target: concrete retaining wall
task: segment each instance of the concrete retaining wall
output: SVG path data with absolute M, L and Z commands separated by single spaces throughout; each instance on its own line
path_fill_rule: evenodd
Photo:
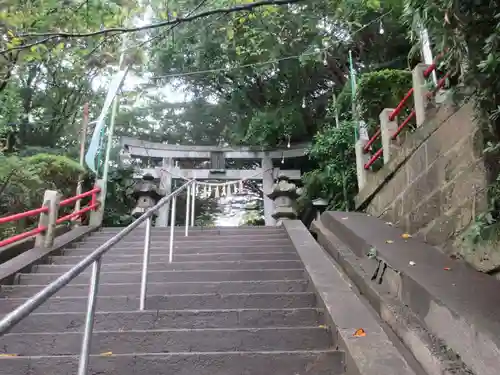
M 395 224 L 409 233 L 423 237 L 429 244 L 437 246 L 446 252 L 458 252 L 477 268 L 482 270 L 481 261 L 467 250 L 467 245 L 462 242 L 460 236 L 478 214 L 485 211 L 487 207 L 486 191 L 488 184 L 488 175 L 482 155 L 483 145 L 481 132 L 475 120 L 472 104 L 468 103 L 460 106 L 448 102 L 437 109 L 429 110 L 427 122 L 413 133 L 406 132 L 400 141 L 400 145 L 394 158 L 380 170 L 369 174 L 365 188 L 360 191 L 356 199 L 357 208 Z

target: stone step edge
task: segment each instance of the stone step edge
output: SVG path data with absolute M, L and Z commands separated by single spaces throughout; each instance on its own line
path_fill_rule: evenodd
M 273 238 L 279 236 L 283 238 L 288 238 L 285 232 L 275 232 L 261 233 L 257 232 L 253 233 L 236 234 L 232 233 L 226 233 L 222 234 L 211 232 L 213 233 L 205 233 L 207 238 L 232 238 L 239 237 L 237 238 L 252 237 L 265 237 L 272 236 Z M 85 238 L 88 239 L 107 238 L 109 234 L 96 232 Z M 170 233 L 165 233 L 151 232 L 151 236 L 158 237 L 170 238 Z M 174 238 L 190 238 L 191 231 L 188 234 L 188 236 L 185 236 L 185 232 L 178 232 L 174 233 Z M 206 238 L 198 233 L 204 233 L 195 231 L 192 237 L 201 238 Z M 124 237 L 125 238 L 132 235 L 131 232 Z
M 148 313 L 155 313 L 158 315 L 169 313 L 215 313 L 238 312 L 282 312 L 305 311 L 315 311 L 319 313 L 324 312 L 324 309 L 319 307 L 299 307 L 295 308 L 247 308 L 225 309 L 158 309 L 150 309 L 131 311 L 130 310 L 124 311 L 96 311 L 96 315 L 110 315 L 115 314 L 128 315 Z M 32 316 L 37 317 L 41 316 L 78 315 L 78 316 L 85 315 L 86 312 L 34 312 L 29 315 Z
M 174 250 L 184 250 L 205 249 L 234 248 L 249 248 L 249 244 L 239 244 L 226 245 L 208 246 L 189 246 L 181 247 L 177 244 L 174 244 Z M 137 242 L 137 245 L 131 246 L 117 246 L 121 243 L 115 245 L 110 249 L 117 250 L 127 250 L 138 251 L 143 249 L 143 242 Z M 82 251 L 93 251 L 102 244 L 95 244 L 95 246 L 83 247 L 85 246 L 73 247 L 68 247 L 63 250 Z M 288 249 L 292 250 L 293 246 L 287 243 L 286 245 L 276 245 L 272 244 L 263 246 L 264 245 L 254 246 L 254 248 L 258 247 Z M 150 249 L 168 249 L 168 243 L 155 245 L 152 241 Z M 203 254 L 214 254 L 209 252 Z M 169 254 L 167 252 L 163 254 Z
M 304 268 L 292 268 L 288 269 L 229 269 L 207 270 L 203 269 L 197 270 L 176 270 L 154 271 L 148 271 L 148 275 L 155 273 L 186 273 L 209 272 L 260 272 L 293 271 L 304 271 Z M 109 271 L 101 270 L 100 275 L 107 274 L 140 274 L 142 271 Z M 18 275 L 29 275 L 52 276 L 60 276 L 60 273 L 43 273 L 36 272 L 32 273 L 19 273 Z M 84 271 L 79 275 L 83 275 L 88 274 L 92 271 L 88 271 Z
M 278 331 L 310 330 L 319 331 L 327 331 L 331 330 L 325 324 L 320 326 L 295 326 L 289 327 L 285 326 L 267 327 L 255 327 L 213 328 L 167 328 L 159 329 L 137 330 L 133 329 L 121 330 L 93 330 L 93 335 L 98 334 L 125 334 L 130 333 L 145 334 L 158 333 L 181 332 L 204 332 L 208 331 L 213 332 L 220 331 L 237 333 L 238 332 Z M 1 336 L 6 338 L 14 336 L 24 336 L 28 335 L 35 336 L 39 336 L 56 335 L 61 337 L 66 336 L 81 336 L 82 332 L 20 332 L 18 333 L 8 333 L 3 336 Z
M 213 284 L 236 283 L 275 283 L 279 282 L 283 283 L 294 282 L 309 283 L 308 279 L 279 279 L 275 280 L 242 280 L 214 281 L 183 281 L 161 282 L 148 282 L 148 286 L 151 285 L 161 285 L 182 284 L 204 284 L 208 283 Z M 45 284 L 15 284 L 11 285 L 0 286 L 0 293 L 2 289 L 7 290 L 14 288 L 39 287 L 46 287 Z M 122 286 L 126 285 L 135 286 L 139 286 L 139 283 L 100 283 L 99 286 Z M 87 283 L 83 284 L 68 284 L 67 287 L 87 287 L 90 285 Z
M 253 355 L 257 354 L 266 355 L 291 354 L 323 354 L 341 352 L 341 350 L 331 349 L 304 350 L 286 351 L 281 350 L 273 351 L 234 351 L 212 352 L 180 352 L 158 353 L 145 353 L 137 352 L 116 354 L 106 355 L 92 354 L 88 357 L 95 358 L 131 357 L 143 356 L 144 357 L 154 357 L 195 356 L 211 356 L 234 355 L 247 355 L 245 354 Z M 0 361 L 5 360 L 28 360 L 48 358 L 74 358 L 78 359 L 80 356 L 78 353 L 73 355 L 61 355 L 53 356 L 55 355 L 41 356 L 10 356 L 0 357 Z
M 243 242 L 247 243 L 256 242 L 290 242 L 289 238 L 284 236 L 276 237 L 270 237 L 266 235 L 260 236 L 247 236 L 250 238 L 240 238 L 237 236 L 225 236 L 227 237 L 218 236 L 217 238 L 211 237 L 207 237 L 207 238 L 199 236 L 185 237 L 174 237 L 174 243 L 176 240 L 183 243 L 198 242 L 226 242 L 230 239 L 236 242 Z M 135 239 L 138 237 L 134 236 L 130 238 L 125 237 L 117 243 L 123 242 L 130 243 L 144 243 L 144 238 Z M 87 237 L 80 242 L 85 243 L 91 242 L 96 243 L 105 243 L 107 239 L 103 239 L 92 237 Z M 155 236 L 151 238 L 152 243 L 155 240 L 159 241 L 162 240 L 169 240 L 169 237 L 157 237 Z
M 179 254 L 186 257 L 193 257 L 203 255 L 212 255 L 216 256 L 223 255 L 245 255 L 249 254 L 254 255 L 280 254 L 296 254 L 288 251 L 271 252 L 245 252 L 215 253 L 191 254 Z M 49 258 L 84 258 L 86 255 L 53 255 Z M 143 254 L 112 254 L 116 257 L 143 257 Z M 150 257 L 161 256 L 169 256 L 168 252 L 163 254 L 150 254 Z M 297 260 L 301 260 L 300 259 L 297 254 Z M 70 250 L 76 250 L 75 248 Z
M 286 292 L 268 293 L 264 292 L 265 293 L 211 293 L 189 294 L 181 294 L 159 295 L 148 295 L 147 297 L 148 299 L 152 298 L 169 297 L 167 298 L 179 297 L 183 297 L 216 296 L 220 296 L 224 297 L 229 296 L 250 296 L 254 295 L 263 296 L 297 296 L 316 295 L 312 292 Z M 100 296 L 97 298 L 110 298 L 119 299 L 134 300 L 139 299 L 139 296 L 135 297 L 124 295 L 118 296 Z M 53 298 L 57 300 L 72 299 L 82 299 L 87 300 L 89 296 L 70 296 L 62 297 L 54 296 L 50 298 Z M 30 299 L 28 298 L 21 298 L 9 297 L 7 298 L 0 298 L 0 301 L 4 300 L 13 301 L 18 301 L 20 300 L 25 301 Z
M 204 264 L 218 264 L 222 263 L 227 264 L 231 263 L 235 264 L 248 263 L 269 263 L 292 262 L 300 262 L 300 259 L 294 259 L 288 260 L 245 260 L 223 261 L 175 261 L 169 264 L 173 266 L 177 265 L 190 264 L 197 264 L 195 263 Z M 107 265 L 118 266 L 124 266 L 126 265 L 142 267 L 143 263 L 131 262 L 127 263 L 113 263 Z M 68 267 L 75 266 L 70 264 L 40 264 L 37 266 L 54 266 L 59 267 L 63 266 Z M 165 264 L 165 262 L 149 262 L 148 265 L 157 264 Z
M 185 249 L 202 249 L 239 248 L 239 247 L 244 248 L 260 248 L 264 247 L 267 249 L 282 248 L 289 249 L 293 249 L 293 247 L 290 243 L 282 244 L 257 245 L 243 244 L 240 241 L 234 244 L 230 244 L 222 243 L 217 245 L 207 246 L 183 246 L 178 243 L 174 244 L 174 250 Z M 88 246 L 67 247 L 65 250 L 94 250 L 103 244 L 98 243 L 94 244 L 87 244 L 83 242 L 75 243 L 75 244 L 82 245 L 90 245 Z M 110 249 L 117 249 L 124 250 L 128 249 L 137 250 L 144 248 L 144 242 L 138 242 L 129 246 L 119 246 L 122 242 L 119 242 Z M 153 241 L 151 241 L 150 249 L 169 249 L 169 245 L 168 242 L 157 244 Z

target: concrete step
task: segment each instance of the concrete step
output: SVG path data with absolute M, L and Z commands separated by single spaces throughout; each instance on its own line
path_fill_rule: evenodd
M 259 233 L 283 233 L 286 231 L 281 227 L 261 226 L 217 227 L 200 227 L 196 226 L 189 228 L 189 231 L 195 233 L 216 233 L 238 235 L 238 234 Z M 122 227 L 106 227 L 94 232 L 94 234 L 116 234 L 125 228 Z M 170 227 L 151 227 L 152 233 L 170 233 Z M 174 229 L 175 233 L 184 233 L 185 229 L 185 226 L 175 226 Z M 144 233 L 145 229 L 141 227 L 133 230 L 132 233 Z
M 324 327 L 273 327 L 271 328 L 205 329 L 177 329 L 118 331 L 94 331 L 92 338 L 91 354 L 97 354 L 110 351 L 115 354 L 126 354 L 140 350 L 145 353 L 186 352 L 267 351 L 319 350 L 332 348 L 332 334 Z M 67 332 L 63 333 L 31 333 L 9 334 L 2 336 L 2 344 L 0 350 L 4 353 L 26 356 L 49 355 L 64 355 L 79 354 L 81 346 L 82 338 L 81 333 Z
M 286 252 L 297 253 L 291 244 L 281 245 L 275 245 L 263 243 L 256 245 L 247 245 L 239 243 L 231 244 L 220 244 L 216 246 L 211 245 L 209 246 L 198 243 L 192 245 L 174 244 L 174 256 L 180 255 L 193 254 L 233 253 L 240 253 L 244 252 L 249 253 L 255 252 L 259 253 L 266 252 Z M 126 244 L 120 243 L 111 248 L 107 254 L 119 255 L 123 254 L 138 255 L 142 254 L 143 250 L 143 244 Z M 76 247 L 64 249 L 63 255 L 76 255 L 89 254 L 99 246 L 91 246 L 82 244 Z M 164 255 L 169 253 L 169 247 L 168 242 L 164 244 L 158 243 L 151 243 L 150 250 L 151 254 L 162 254 Z
M 323 324 L 323 310 L 312 308 L 293 308 L 291 309 L 259 309 L 215 310 L 172 310 L 99 312 L 95 315 L 94 331 L 146 330 L 164 329 L 238 328 L 291 327 L 310 326 L 316 327 Z M 60 332 L 82 332 L 85 321 L 85 313 L 55 313 L 32 314 L 20 322 L 11 332 L 15 333 Z
M 199 241 L 203 240 L 226 241 L 234 240 L 236 238 L 243 240 L 243 241 L 259 239 L 290 239 L 285 231 L 264 232 L 255 232 L 234 234 L 221 232 L 211 232 L 189 231 L 188 236 L 185 236 L 185 232 L 174 232 L 174 239 L 181 241 Z M 104 242 L 113 236 L 112 234 L 102 234 L 98 232 L 85 237 L 84 241 L 96 242 L 100 241 Z M 150 234 L 153 241 L 162 240 L 168 241 L 170 237 L 170 232 L 168 231 L 164 232 L 154 231 Z M 128 234 L 124 238 L 125 241 L 138 241 L 144 239 L 145 231 Z
M 175 270 L 179 271 L 184 270 L 202 270 L 208 268 L 212 270 L 235 270 L 258 269 L 262 270 L 269 269 L 298 269 L 303 268 L 302 263 L 298 260 L 293 260 L 289 261 L 215 261 L 193 262 L 175 262 L 171 263 L 165 262 L 149 262 L 148 271 L 154 271 Z M 143 265 L 141 259 L 141 263 L 123 263 L 105 264 L 102 269 L 107 272 L 128 271 L 141 271 Z M 73 265 L 57 265 L 50 264 L 46 265 L 37 265 L 34 272 L 47 273 L 62 273 L 68 271 Z
M 231 241 L 174 241 L 174 249 L 186 250 L 195 249 L 210 249 L 206 252 L 214 252 L 213 249 L 234 249 L 257 250 L 282 248 L 288 250 L 293 248 L 292 244 L 287 240 L 283 240 L 275 241 L 271 240 L 239 241 L 234 239 Z M 144 249 L 144 241 L 126 241 L 124 240 L 117 243 L 113 248 L 116 249 Z M 94 249 L 102 245 L 105 241 L 101 242 L 76 242 L 67 249 Z M 150 246 L 151 249 L 162 248 L 167 251 L 170 249 L 169 240 L 152 240 Z
M 227 236 L 185 237 L 184 235 L 174 236 L 174 242 L 182 244 L 212 244 L 216 246 L 219 244 L 229 244 L 234 243 L 255 244 L 265 243 L 276 244 L 289 244 L 290 240 L 288 237 L 281 234 L 275 235 L 259 235 L 236 236 Z M 120 243 L 143 245 L 144 241 L 144 236 L 136 235 L 129 235 L 121 240 Z M 112 237 L 101 238 L 88 237 L 78 243 L 102 244 Z M 152 242 L 163 242 L 167 244 L 169 243 L 169 237 L 165 236 L 153 236 L 151 239 Z
M 294 260 L 300 260 L 298 254 L 291 252 L 272 251 L 274 252 L 253 252 L 229 253 L 187 254 L 175 254 L 175 262 L 201 262 L 210 261 L 214 262 L 221 261 L 249 261 L 256 260 L 267 261 Z M 109 252 L 103 258 L 103 264 L 114 263 L 138 263 L 142 262 L 143 254 L 118 254 L 115 252 Z M 75 264 L 83 259 L 85 255 L 66 255 L 62 256 L 51 256 L 49 262 L 53 264 Z M 169 254 L 153 254 L 150 255 L 150 262 L 168 262 L 169 258 Z
M 243 270 L 195 270 L 173 271 L 152 271 L 148 272 L 148 282 L 179 282 L 196 281 L 201 282 L 224 281 L 285 280 L 305 279 L 305 271 L 302 269 L 289 269 L 285 270 L 281 269 L 268 269 L 264 270 L 254 269 L 247 269 Z M 141 279 L 141 272 L 135 271 L 118 271 L 116 272 L 101 272 L 100 277 L 100 282 L 105 283 L 140 283 Z M 61 273 L 36 273 L 32 274 L 18 274 L 18 283 L 26 285 L 46 285 L 59 277 Z M 84 284 L 90 281 L 90 271 L 86 271 L 75 278 L 70 284 Z
M 326 351 L 267 352 L 193 353 L 176 353 L 149 355 L 139 354 L 103 356 L 91 356 L 89 363 L 89 374 L 96 375 L 135 375 L 139 374 L 156 375 L 174 374 L 179 375 L 321 375 L 339 375 L 344 373 L 344 355 L 341 351 L 328 350 Z M 61 375 L 76 374 L 78 367 L 78 356 L 45 357 L 8 357 L 0 358 L 0 366 L 3 375 Z
M 147 309 L 156 310 L 209 309 L 257 309 L 307 308 L 316 307 L 316 297 L 314 293 L 265 293 L 209 294 L 163 295 L 148 295 L 146 303 Z M 68 297 L 52 298 L 37 309 L 35 313 L 50 312 L 81 312 L 86 311 L 87 301 L 87 296 L 82 297 Z M 125 296 L 114 296 L 110 297 L 98 297 L 97 311 L 133 311 L 139 309 L 139 299 Z M 0 299 L 0 314 L 6 314 L 24 303 L 27 299 L 19 298 Z
M 221 294 L 236 293 L 269 293 L 292 292 L 304 292 L 309 291 L 309 285 L 308 280 L 290 280 L 284 281 L 280 280 L 258 281 L 237 281 L 205 282 L 182 282 L 160 283 L 148 282 L 148 286 L 147 291 L 149 295 L 190 294 L 204 294 L 217 293 Z M 99 285 L 99 296 L 118 296 L 139 297 L 140 293 L 140 286 L 136 283 L 112 283 Z M 45 285 L 14 285 L 10 286 L 2 286 L 0 290 L 0 297 L 17 298 L 29 298 L 45 287 Z M 63 297 L 82 297 L 88 295 L 89 286 L 87 282 L 86 284 L 74 284 L 68 285 L 56 294 L 56 296 Z

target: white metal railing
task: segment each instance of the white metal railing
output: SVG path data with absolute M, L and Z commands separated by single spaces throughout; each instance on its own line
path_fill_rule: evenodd
M 176 197 L 185 190 L 187 192 L 185 237 L 189 234 L 188 227 L 194 225 L 194 212 L 196 192 L 196 180 L 190 180 L 173 192 L 160 200 L 157 204 L 149 209 L 140 217 L 96 249 L 77 264 L 24 303 L 0 320 L 0 336 L 6 333 L 79 275 L 92 264 L 92 269 L 82 343 L 79 360 L 78 375 L 87 375 L 91 342 L 94 326 L 94 321 L 98 291 L 102 257 L 106 253 L 126 236 L 145 222 L 144 254 L 142 268 L 140 291 L 140 310 L 144 310 L 147 291 L 147 278 L 149 259 L 152 216 L 163 206 L 171 202 L 171 217 L 169 245 L 169 261 L 172 262 L 173 257 Z

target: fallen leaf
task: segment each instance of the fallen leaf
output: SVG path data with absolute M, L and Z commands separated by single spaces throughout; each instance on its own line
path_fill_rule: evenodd
M 361 329 L 357 329 L 353 335 L 355 337 L 362 337 L 366 336 L 366 333 L 364 329 L 360 328 Z
M 377 254 L 377 249 L 373 247 L 372 247 L 367 254 L 368 258 L 373 259 L 371 258 L 376 258 Z
M 386 240 L 386 243 L 388 244 L 392 244 L 395 242 L 392 240 Z
M 10 354 L 4 353 L 0 353 L 0 357 L 16 357 L 19 355 L 15 354 Z
M 410 261 L 409 264 L 410 266 L 414 266 L 417 264 L 413 261 Z
M 400 236 L 404 239 L 408 239 L 412 237 L 411 235 L 407 233 L 404 233 Z
M 100 356 L 112 356 L 113 354 L 110 350 L 109 352 L 105 352 L 100 354 Z

